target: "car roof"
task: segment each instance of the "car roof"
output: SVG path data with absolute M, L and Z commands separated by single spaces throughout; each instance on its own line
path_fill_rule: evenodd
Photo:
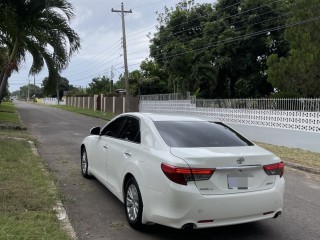
M 131 115 L 139 117 L 145 117 L 149 118 L 153 121 L 208 121 L 209 119 L 201 117 L 192 117 L 183 115 L 173 114 L 165 114 L 147 113 L 140 113 L 136 112 L 138 113 L 126 113 L 127 115 Z M 212 120 L 211 118 L 210 120 Z

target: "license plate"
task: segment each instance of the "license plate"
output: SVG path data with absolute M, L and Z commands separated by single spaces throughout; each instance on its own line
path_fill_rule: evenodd
M 228 174 L 227 178 L 228 184 L 228 188 L 231 189 L 248 189 L 248 176 L 244 174 L 240 175 L 241 174 Z

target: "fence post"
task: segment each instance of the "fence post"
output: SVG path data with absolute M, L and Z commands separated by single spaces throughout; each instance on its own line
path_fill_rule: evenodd
M 97 101 L 98 95 L 94 95 L 94 111 L 97 111 Z
M 103 103 L 104 106 L 103 111 L 106 112 L 107 101 L 107 97 L 104 97 L 103 99 L 104 105 Z
M 112 109 L 113 109 L 112 111 L 115 115 L 115 105 L 116 97 L 113 97 L 113 102 Z
M 126 106 L 125 102 L 126 98 L 127 97 L 124 97 L 122 98 L 123 102 L 123 108 L 122 112 L 125 113 L 126 111 L 125 112 Z
M 103 98 L 104 100 L 104 94 L 101 94 L 100 97 L 100 111 L 103 111 L 104 109 L 104 103 Z

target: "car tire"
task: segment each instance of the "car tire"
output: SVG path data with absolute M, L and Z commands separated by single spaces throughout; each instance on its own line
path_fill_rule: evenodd
M 135 178 L 132 177 L 127 181 L 125 189 L 124 202 L 126 217 L 128 222 L 131 227 L 138 230 L 143 230 L 141 229 L 145 226 L 142 224 L 142 220 L 143 204 L 142 199 L 139 187 L 135 179 Z
M 88 162 L 87 153 L 85 148 L 83 148 L 81 152 L 81 172 L 83 177 L 87 178 L 91 178 L 91 177 L 88 172 Z

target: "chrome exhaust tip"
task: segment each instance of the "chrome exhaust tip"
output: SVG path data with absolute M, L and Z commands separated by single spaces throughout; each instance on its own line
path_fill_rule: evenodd
M 194 224 L 192 223 L 188 223 L 184 225 L 183 225 L 181 229 L 185 231 L 190 231 L 194 229 Z

